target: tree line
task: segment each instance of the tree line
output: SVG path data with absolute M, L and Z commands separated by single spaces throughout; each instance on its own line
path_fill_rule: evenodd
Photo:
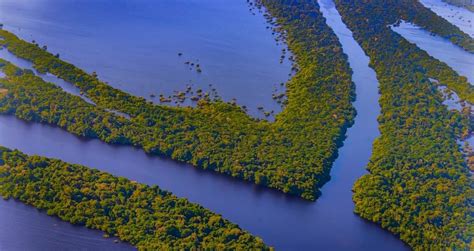
M 0 195 L 5 199 L 13 198 L 45 211 L 50 215 L 56 216 L 70 223 L 104 231 L 108 235 L 117 237 L 136 246 L 141 250 L 191 250 L 195 249 L 214 250 L 271 250 L 260 238 L 252 236 L 221 216 L 210 211 L 185 199 L 179 198 L 155 186 L 149 186 L 93 169 L 79 165 L 69 164 L 59 160 L 36 156 L 29 156 L 18 151 L 0 147 Z
M 415 250 L 466 250 L 474 248 L 474 183 L 456 140 L 472 131 L 470 116 L 456 111 L 450 111 L 442 104 L 443 98 L 431 78 L 452 80 L 448 88 L 458 85 L 465 87 L 468 93 L 458 93 L 472 98 L 472 87 L 448 67 L 433 58 L 391 30 L 388 26 L 401 17 L 396 14 L 403 12 L 410 8 L 416 9 L 417 1 L 370 1 L 354 0 L 348 1 L 336 0 L 336 5 L 342 16 L 343 20 L 353 32 L 355 38 L 369 56 L 380 83 L 380 96 L 381 114 L 378 119 L 381 136 L 373 143 L 373 151 L 370 162 L 367 167 L 369 173 L 358 180 L 354 186 L 355 213 L 382 226 L 398 236 Z
M 88 105 L 77 97 L 67 94 L 27 72 L 4 63 L 8 78 L 2 82 L 2 87 L 9 90 L 0 100 L 1 113 L 14 115 L 25 120 L 48 123 L 59 126 L 71 132 L 85 137 L 98 138 L 109 143 L 133 145 L 142 148 L 148 153 L 168 157 L 191 164 L 200 168 L 212 170 L 314 201 L 319 194 L 320 187 L 329 180 L 329 172 L 347 128 L 352 125 L 355 111 L 351 103 L 355 97 L 350 68 L 336 36 L 326 24 L 316 1 L 310 0 L 294 2 L 280 0 L 257 2 L 258 8 L 266 7 L 268 19 L 276 19 L 275 25 L 286 38 L 289 48 L 295 56 L 299 70 L 287 85 L 288 101 L 284 110 L 277 115 L 274 123 L 255 119 L 246 114 L 241 107 L 219 100 L 200 100 L 196 108 L 179 108 L 153 104 L 140 97 L 133 96 L 108 85 L 97 78 L 60 59 L 39 46 L 20 39 L 8 31 L 0 30 L 0 44 L 17 56 L 31 61 L 40 73 L 50 72 L 77 87 L 97 105 Z M 107 113 L 105 109 L 115 110 L 130 115 L 130 121 Z

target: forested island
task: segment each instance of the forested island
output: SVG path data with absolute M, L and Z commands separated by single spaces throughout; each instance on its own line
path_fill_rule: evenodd
M 287 104 L 284 110 L 276 116 L 275 122 L 254 119 L 245 113 L 241 107 L 218 100 L 201 100 L 196 107 L 177 108 L 153 104 L 140 97 L 136 97 L 114 88 L 50 53 L 36 44 L 29 43 L 4 30 L 0 30 L 0 44 L 17 56 L 32 61 L 39 72 L 49 72 L 77 86 L 97 106 L 90 106 L 78 98 L 67 94 L 27 72 L 23 74 L 17 69 L 6 70 L 8 77 L 1 87 L 9 90 L 0 101 L 2 113 L 14 115 L 25 120 L 52 124 L 84 137 L 101 139 L 109 143 L 131 145 L 143 148 L 147 153 L 169 157 L 205 169 L 212 170 L 314 201 L 319 194 L 320 187 L 329 180 L 329 171 L 344 137 L 345 131 L 352 123 L 355 112 L 351 104 L 354 99 L 354 86 L 351 80 L 351 72 L 338 40 L 333 32 L 326 24 L 315 1 L 305 1 L 297 4 L 282 1 L 262 1 L 256 4 L 261 9 L 263 4 L 269 12 L 266 16 L 275 18 L 276 29 L 286 38 L 289 48 L 295 56 L 299 71 L 287 84 Z M 106 109 L 114 110 L 130 115 L 130 121 L 105 113 Z M 29 78 L 36 84 L 27 84 Z
M 20 152 L 0 147 L 0 195 L 5 199 L 13 198 L 45 211 L 50 215 L 56 216 L 70 223 L 104 231 L 107 235 L 119 237 L 121 240 L 129 242 L 141 250 L 185 250 L 196 249 L 221 250 L 225 249 L 234 250 L 270 250 L 261 239 L 254 237 L 223 218 L 198 205 L 191 203 L 185 199 L 178 198 L 156 186 L 152 187 L 118 177 L 93 169 L 78 165 L 69 164 L 59 160 L 36 156 L 29 156 Z
M 431 78 L 440 79 L 440 83 L 444 84 L 456 91 L 459 95 L 472 102 L 473 87 L 443 63 L 436 60 L 391 30 L 388 26 L 403 17 L 407 21 L 418 24 L 420 18 L 411 15 L 411 11 L 421 7 L 414 1 L 402 1 L 406 5 L 397 5 L 392 8 L 385 2 L 341 1 L 335 1 L 344 21 L 353 32 L 356 39 L 369 56 L 379 79 L 381 96 L 380 101 L 382 112 L 379 118 L 381 136 L 374 142 L 372 158 L 367 168 L 370 174 L 364 176 L 354 185 L 355 212 L 364 218 L 375 222 L 394 233 L 416 250 L 467 250 L 473 248 L 474 226 L 474 183 L 456 140 L 472 133 L 473 125 L 469 114 L 448 111 L 442 103 L 442 98 Z M 472 45 L 472 38 L 463 40 L 457 40 L 460 45 Z M 426 27 L 435 26 L 428 23 Z
M 309 200 L 316 200 L 320 194 L 320 189 L 330 178 L 329 173 L 348 128 L 352 125 L 356 112 L 352 105 L 355 95 L 352 73 L 340 43 L 322 15 L 316 0 L 258 0 L 250 4 L 266 11 L 265 15 L 276 33 L 283 37 L 294 56 L 296 73 L 288 82 L 284 110 L 276 116 L 274 122 L 253 118 L 234 102 L 205 98 L 199 100 L 196 107 L 175 107 L 157 104 L 114 88 L 99 79 L 95 73 L 90 74 L 63 60 L 43 46 L 25 41 L 8 31 L 0 29 L 0 46 L 17 56 L 32 62 L 38 73 L 50 73 L 70 83 L 92 102 L 45 81 L 30 70 L 24 70 L 0 58 L 0 69 L 6 76 L 0 79 L 0 115 L 11 115 L 26 121 L 54 125 L 84 138 L 98 139 L 106 143 L 139 147 L 149 154 L 173 159 Z M 474 182 L 458 142 L 473 134 L 474 122 L 471 111 L 449 111 L 443 103 L 443 97 L 438 88 L 444 86 L 464 100 L 474 104 L 474 89 L 464 77 L 391 30 L 392 26 L 404 21 L 413 23 L 450 41 L 470 53 L 474 53 L 474 40 L 456 27 L 413 0 L 388 1 L 334 0 L 344 22 L 370 59 L 379 81 L 381 114 L 378 119 L 381 136 L 374 142 L 367 174 L 360 178 L 352 188 L 356 214 L 390 231 L 415 250 L 468 250 L 474 248 Z M 143 249 L 271 249 L 260 239 L 204 208 L 162 190 L 82 166 L 69 164 L 58 160 L 28 155 L 0 147 L 0 193 L 4 199 L 13 198 L 34 206 L 71 223 L 101 230 Z

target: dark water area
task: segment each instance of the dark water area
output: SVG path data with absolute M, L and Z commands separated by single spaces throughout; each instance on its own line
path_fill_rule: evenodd
M 158 94 L 171 95 L 177 91 L 182 91 L 190 84 L 194 90 L 201 89 L 209 92 L 213 87 L 226 102 L 236 98 L 238 104 L 247 106 L 250 114 L 257 117 L 263 117 L 263 113 L 256 108 L 263 105 L 265 110 L 279 112 L 282 107 L 272 99 L 272 93 L 282 93 L 285 89 L 279 84 L 288 80 L 292 67 L 287 54 L 283 64 L 279 62 L 285 45 L 276 41 L 261 12 L 250 11 L 246 1 L 198 0 L 162 0 L 158 1 L 144 0 L 131 1 L 123 0 L 112 1 L 78 0 L 65 1 L 61 0 L 1 0 L 0 5 L 0 23 L 5 24 L 4 28 L 13 32 L 28 41 L 34 40 L 42 46 L 47 45 L 49 51 L 55 54 L 59 53 L 61 58 L 90 73 L 96 71 L 100 79 L 108 82 L 113 86 L 135 95 L 142 96 L 155 102 L 159 102 Z M 199 65 L 203 73 L 198 73 L 196 68 L 184 63 L 188 61 Z
M 35 250 L 134 250 L 134 247 L 126 243 L 115 243 L 116 238 L 102 238 L 102 232 L 92 230 L 82 227 L 72 225 L 57 218 L 48 216 L 47 214 L 25 204 L 12 200 L 6 201 L 0 198 L 0 250 L 26 250 L 30 251 Z
M 321 0 L 322 10 L 330 26 L 334 29 L 343 45 L 343 50 L 349 57 L 349 62 L 354 72 L 353 79 L 356 85 L 357 99 L 354 104 L 358 112 L 354 126 L 348 130 L 347 137 L 331 172 L 331 180 L 322 188 L 322 196 L 315 202 L 309 202 L 211 172 L 197 169 L 191 166 L 160 158 L 146 155 L 142 150 L 129 147 L 107 145 L 101 141 L 81 139 L 60 129 L 45 125 L 28 123 L 10 116 L 0 116 L 0 145 L 21 150 L 28 154 L 34 154 L 61 159 L 68 162 L 81 164 L 150 185 L 157 185 L 180 197 L 184 197 L 222 215 L 251 233 L 261 237 L 268 244 L 282 250 L 402 250 L 408 249 L 398 238 L 376 225 L 362 219 L 353 213 L 352 186 L 359 177 L 366 173 L 365 168 L 371 154 L 372 142 L 379 135 L 376 118 L 379 113 L 377 80 L 374 71 L 368 67 L 369 60 L 354 40 L 351 33 L 342 22 L 331 0 Z M 51 221 L 40 224 L 48 228 L 55 222 L 55 218 L 28 213 L 16 209 L 15 217 L 34 222 L 40 222 L 39 218 L 44 216 Z M 63 243 L 62 249 L 74 249 L 77 239 L 72 231 L 64 229 Z M 9 244 L 22 241 L 24 236 L 6 231 L 0 238 L 0 243 Z M 36 249 L 48 249 L 49 239 L 58 239 L 57 235 L 52 232 L 50 238 L 43 237 L 44 243 L 36 243 Z M 101 233 L 84 229 L 82 235 L 92 239 L 100 239 Z M 14 209 L 22 204 L 0 202 Z M 23 231 L 43 231 L 25 226 Z M 118 244 L 111 243 L 104 248 L 116 248 Z M 88 249 L 98 249 L 91 245 Z

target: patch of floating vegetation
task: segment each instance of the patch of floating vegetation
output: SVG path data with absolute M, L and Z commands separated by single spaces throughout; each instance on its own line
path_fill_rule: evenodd
M 201 63 L 200 65 L 199 60 L 200 59 L 195 59 L 197 60 L 188 60 L 183 63 L 189 67 L 189 70 L 194 70 L 198 73 L 202 73 Z M 178 53 L 178 56 L 182 57 L 182 54 Z
M 165 104 L 169 103 L 173 104 L 178 107 L 185 106 L 196 106 L 200 100 L 204 100 L 210 102 L 214 102 L 223 100 L 218 93 L 216 88 L 214 88 L 212 84 L 209 84 L 208 87 L 210 91 L 205 91 L 201 88 L 197 88 L 192 84 L 187 84 L 185 90 L 175 90 L 173 94 L 166 96 L 162 94 L 157 95 L 155 94 L 150 94 L 150 98 L 154 99 L 157 98 L 160 104 Z

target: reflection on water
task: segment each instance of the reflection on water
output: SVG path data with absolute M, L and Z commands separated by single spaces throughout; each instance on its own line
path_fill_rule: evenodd
M 401 22 L 399 26 L 392 26 L 392 30 L 401 35 L 410 42 L 415 44 L 430 55 L 439 60 L 445 63 L 458 73 L 459 75 L 467 77 L 468 81 L 474 86 L 474 55 L 453 44 L 448 40 L 435 35 L 432 35 L 428 32 L 413 24 L 406 22 Z

